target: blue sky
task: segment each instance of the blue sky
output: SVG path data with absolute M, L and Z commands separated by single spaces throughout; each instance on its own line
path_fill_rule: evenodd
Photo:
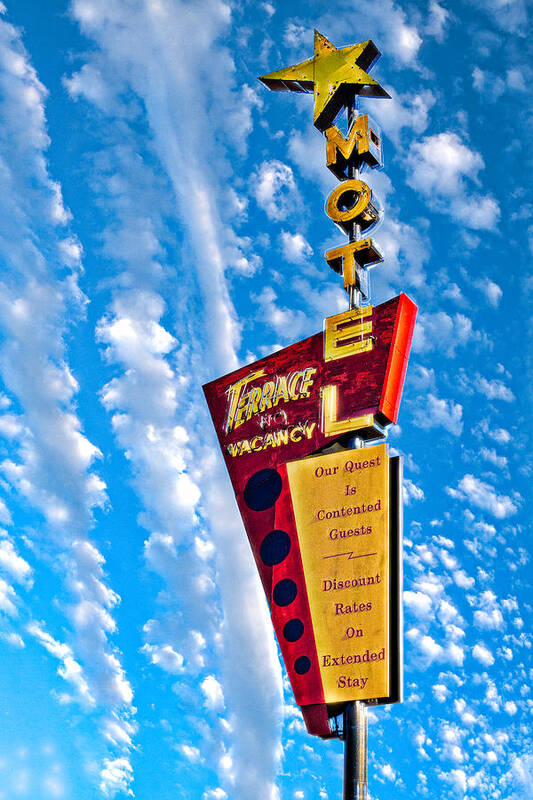
M 202 800 L 333 800 L 341 795 L 342 744 L 308 737 L 279 660 L 264 600 L 201 393 L 201 383 L 321 329 L 323 317 L 345 309 L 346 299 L 322 253 L 344 241 L 322 209 L 335 180 L 325 167 L 324 138 L 312 127 L 312 97 L 269 93 L 255 77 L 312 56 L 314 27 L 339 47 L 372 38 L 384 55 L 372 72 L 393 97 L 363 104 L 380 123 L 385 141 L 385 171 L 367 174 L 386 211 L 375 237 L 386 259 L 373 273 L 374 303 L 406 291 L 420 308 L 399 422 L 388 439 L 405 464 L 405 703 L 370 712 L 369 779 L 371 800 L 408 797 L 511 800 L 533 797 L 533 757 L 529 738 L 532 664 L 528 491 L 530 483 L 531 327 L 533 208 L 531 193 L 531 51 L 526 0 L 259 2 L 155 0 L 14 0 L 0 4 L 0 260 L 0 490 L 0 798 L 198 798 Z

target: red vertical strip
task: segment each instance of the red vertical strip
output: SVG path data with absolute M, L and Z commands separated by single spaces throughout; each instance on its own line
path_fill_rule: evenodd
M 399 298 L 397 313 L 385 376 L 384 384 L 379 405 L 379 409 L 390 422 L 397 423 L 400 402 L 417 312 L 417 307 L 403 292 Z

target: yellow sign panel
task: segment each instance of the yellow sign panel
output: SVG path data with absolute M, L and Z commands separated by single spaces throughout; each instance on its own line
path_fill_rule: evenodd
M 368 448 L 343 451 L 288 463 L 287 468 L 323 687 L 326 703 L 382 698 L 389 695 L 389 482 L 389 461 L 387 444 Z

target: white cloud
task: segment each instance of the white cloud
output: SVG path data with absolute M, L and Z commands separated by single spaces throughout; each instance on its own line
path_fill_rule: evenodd
M 430 90 L 426 89 L 417 93 L 397 94 L 394 90 L 390 90 L 391 99 L 383 103 L 375 103 L 368 107 L 368 113 L 381 124 L 388 138 L 392 139 L 396 145 L 400 146 L 407 135 L 403 133 L 406 129 L 419 135 L 425 131 L 429 123 L 429 114 L 436 102 L 436 97 Z
M 173 674 L 177 674 L 183 670 L 183 664 L 184 660 L 182 655 L 176 652 L 171 645 L 154 645 L 146 644 L 141 648 L 141 652 L 145 653 L 150 660 L 151 663 L 159 666 L 165 671 Z
M 504 456 L 499 456 L 493 448 L 482 447 L 479 451 L 481 457 L 490 462 L 496 466 L 500 469 L 504 469 L 507 465 L 508 459 Z
M 282 253 L 284 258 L 289 262 L 299 264 L 305 263 L 308 258 L 313 254 L 312 248 L 301 233 L 292 234 L 283 230 L 280 237 Z
M 413 188 L 421 192 L 432 208 L 448 214 L 467 228 L 489 230 L 494 228 L 500 216 L 499 206 L 491 195 L 470 193 L 470 183 L 478 184 L 478 173 L 485 165 L 479 153 L 470 149 L 455 132 L 443 132 L 413 143 L 410 150 L 409 171 L 407 181 Z
M 112 83 L 106 80 L 99 67 L 95 64 L 84 64 L 78 72 L 73 74 L 70 78 L 64 78 L 63 81 L 65 87 L 72 98 L 76 100 L 82 97 L 92 103 L 103 111 L 110 111 L 117 101 L 117 97 Z
M 113 711 L 104 721 L 102 728 L 105 738 L 117 747 L 129 748 L 133 746 L 133 738 L 137 730 L 137 725 L 132 721 L 126 717 Z
M 446 490 L 450 496 L 462 501 L 467 501 L 480 508 L 489 512 L 498 519 L 503 519 L 516 513 L 518 509 L 517 500 L 505 495 L 498 495 L 493 486 L 477 478 L 471 474 L 466 474 L 459 482 L 457 489 L 447 487 Z
M 10 617 L 15 617 L 18 613 L 16 604 L 17 600 L 17 596 L 15 590 L 4 580 L 0 577 L 0 611 L 2 611 Z
M 500 610 L 496 608 L 492 608 L 491 610 L 476 610 L 474 613 L 474 622 L 476 626 L 486 630 L 501 630 L 504 626 L 503 617 Z
M 450 399 L 439 398 L 430 393 L 426 398 L 419 398 L 413 412 L 413 419 L 414 423 L 424 429 L 431 429 L 435 427 L 442 427 L 454 436 L 460 436 L 462 432 L 463 426 L 462 416 L 463 410 L 462 406 Z
M 308 27 L 290 21 L 286 26 L 283 36 L 284 43 L 289 47 L 300 49 L 307 44 L 310 38 L 310 33 Z
M 434 313 L 423 313 L 418 316 L 413 338 L 413 352 L 424 353 L 436 350 L 450 357 L 455 357 L 457 347 L 467 345 L 469 342 L 479 340 L 479 335 L 473 331 L 471 320 L 463 314 L 457 313 L 452 317 L 445 312 L 441 311 Z
M 489 380 L 477 374 L 473 385 L 476 390 L 491 400 L 496 399 L 506 402 L 512 402 L 516 399 L 513 393 L 502 381 L 497 379 Z
M 425 499 L 424 491 L 420 487 L 415 484 L 409 479 L 405 478 L 403 482 L 402 488 L 403 492 L 403 500 L 406 505 L 410 505 L 411 501 L 421 501 Z
M 472 653 L 473 657 L 479 661 L 483 666 L 488 667 L 492 666 L 495 661 L 494 657 L 491 651 L 482 643 L 477 643 L 473 648 Z
M 436 684 L 432 686 L 433 694 L 438 703 L 445 703 L 450 695 L 450 691 L 445 684 Z
M 471 150 L 464 144 L 456 133 L 450 132 L 444 132 L 424 139 L 413 144 L 411 150 L 411 165 L 413 173 L 410 183 L 415 187 L 427 195 L 435 194 L 446 197 L 452 197 L 460 194 L 464 188 L 464 180 L 466 176 L 476 179 L 478 173 L 484 166 L 483 160 L 479 153 Z
M 450 663 L 456 666 L 462 666 L 464 659 L 464 649 L 452 641 L 446 641 L 444 645 L 441 644 L 428 634 L 423 634 L 418 628 L 411 628 L 406 633 L 406 637 L 416 649 L 417 653 L 422 664 L 428 666 L 435 662 L 438 663 Z
M 193 763 L 198 763 L 201 761 L 201 757 L 200 750 L 196 747 L 190 745 L 184 744 L 180 744 L 179 748 L 187 760 Z
M 439 43 L 444 41 L 447 32 L 447 28 L 450 21 L 450 12 L 445 8 L 437 3 L 436 0 L 430 0 L 428 20 L 425 27 L 425 32 L 427 35 L 434 36 Z
M 490 279 L 486 278 L 475 282 L 475 286 L 484 294 L 490 306 L 497 308 L 503 295 L 503 292 L 499 285 Z
M 511 434 L 505 428 L 490 429 L 489 422 L 486 418 L 479 423 L 479 427 L 482 432 L 487 435 L 499 444 L 502 445 L 508 444 L 512 438 Z
M 485 630 L 503 630 L 505 627 L 505 622 L 496 595 L 490 590 L 485 590 L 477 600 L 478 609 L 474 611 L 474 624 L 478 627 Z
M 388 213 L 377 231 L 375 240 L 384 257 L 384 263 L 380 264 L 378 269 L 373 271 L 372 279 L 375 295 L 379 297 L 387 297 L 408 287 L 419 288 L 425 284 L 425 273 L 424 268 L 429 259 L 430 253 L 430 245 L 422 227 L 416 227 L 394 218 L 392 214 Z
M 217 788 L 208 790 L 202 795 L 202 800 L 227 800 L 228 796 L 226 792 L 222 788 L 218 787 Z
M 61 662 L 58 668 L 58 673 L 64 680 L 72 685 L 75 690 L 77 696 L 77 700 L 84 706 L 90 708 L 96 705 L 83 669 L 73 656 L 73 652 L 69 645 L 60 642 L 52 637 L 44 628 L 41 624 L 34 621 L 28 624 L 27 629 L 28 633 L 34 637 L 49 653 Z
M 9 632 L 0 631 L 0 638 L 4 641 L 11 646 L 22 650 L 25 646 L 25 642 L 20 635 L 14 632 Z M 1 604 L 1 598 L 0 601 Z
M 251 192 L 259 205 L 265 212 L 270 219 L 277 221 L 283 220 L 301 210 L 301 200 L 291 167 L 277 160 L 272 160 L 261 164 L 258 170 L 252 177 Z
M 12 519 L 11 514 L 5 502 L 0 498 L 0 523 L 7 525 L 12 525 Z
M 377 765 L 383 777 L 392 782 L 395 782 L 397 779 L 397 773 L 389 763 L 382 765 Z
M 492 16 L 494 20 L 503 30 L 517 33 L 520 35 L 525 29 L 528 17 L 526 0 L 469 0 L 473 5 L 478 7 L 483 13 Z
M 516 797 L 527 797 L 526 792 L 530 792 L 533 781 L 533 755 L 529 753 L 524 753 L 519 755 L 513 754 L 511 764 L 511 773 L 514 784 L 519 788 L 520 794 Z
M 119 793 L 123 793 L 133 797 L 133 792 L 130 788 L 133 780 L 133 769 L 128 758 L 124 757 L 113 758 L 104 759 L 104 765 L 100 773 L 100 788 L 103 794 L 107 797 L 113 797 Z
M 265 286 L 259 294 L 253 298 L 259 305 L 261 313 L 265 320 L 273 329 L 278 336 L 286 340 L 295 341 L 308 331 L 309 323 L 308 317 L 303 311 L 293 310 L 285 307 L 280 304 L 276 293 L 272 287 Z
M 412 22 L 403 8 L 393 0 L 384 0 L 378 5 L 372 0 L 360 0 L 355 10 L 351 3 L 343 4 L 341 13 L 335 9 L 326 10 L 316 21 L 317 28 L 328 32 L 328 38 L 336 45 L 346 40 L 346 30 L 362 29 L 374 31 L 372 38 L 380 44 L 380 49 L 402 66 L 416 66 L 418 53 L 423 41 L 418 29 Z M 380 75 L 374 75 L 378 80 Z
M 212 675 L 208 675 L 202 682 L 200 686 L 205 698 L 205 705 L 209 708 L 215 710 L 222 710 L 224 707 L 224 696 L 222 687 L 217 679 Z
M 457 586 L 464 589 L 471 589 L 475 583 L 475 579 L 467 575 L 467 574 L 464 570 L 460 569 L 453 572 L 453 578 Z
M 28 563 L 21 557 L 17 553 L 12 543 L 7 539 L 0 539 L 0 569 L 9 574 L 16 582 L 31 586 L 31 581 L 32 569 Z
M 404 604 L 410 609 L 411 609 L 415 616 L 422 619 L 428 619 L 433 618 L 434 614 L 432 601 L 431 597 L 424 593 L 419 591 L 410 591 L 406 590 L 403 594 Z

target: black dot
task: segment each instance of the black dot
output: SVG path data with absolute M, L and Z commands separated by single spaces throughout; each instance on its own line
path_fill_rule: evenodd
M 272 530 L 263 540 L 260 547 L 260 556 L 263 562 L 268 566 L 273 566 L 281 563 L 286 558 L 290 551 L 291 545 L 291 541 L 289 536 L 285 531 L 279 530 Z
M 290 579 L 282 579 L 274 586 L 273 597 L 274 602 L 279 606 L 286 606 L 293 602 L 297 594 L 297 587 L 295 582 Z
M 290 642 L 294 642 L 300 639 L 303 634 L 304 630 L 304 626 L 303 622 L 299 619 L 293 618 L 286 623 L 283 629 L 283 635 L 286 640 Z
M 282 490 L 282 479 L 278 472 L 274 469 L 263 469 L 255 473 L 249 478 L 244 491 L 244 498 L 248 507 L 256 511 L 262 511 L 274 505 Z
M 308 672 L 311 666 L 310 659 L 306 656 L 298 657 L 294 663 L 294 669 L 296 673 L 302 675 Z

